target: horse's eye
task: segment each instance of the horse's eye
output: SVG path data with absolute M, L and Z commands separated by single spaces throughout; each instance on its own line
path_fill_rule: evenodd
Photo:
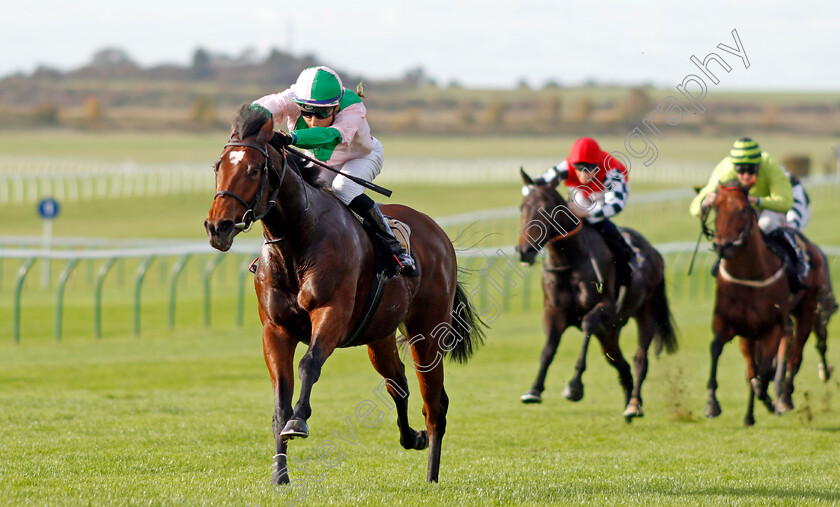
M 255 176 L 259 174 L 261 167 L 259 166 L 250 166 L 247 171 L 250 176 Z

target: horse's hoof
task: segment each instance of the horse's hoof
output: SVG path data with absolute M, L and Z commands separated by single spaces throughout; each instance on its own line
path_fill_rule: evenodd
M 707 402 L 705 409 L 705 417 L 710 418 L 714 418 L 719 416 L 722 412 L 719 403 L 715 400 L 711 400 Z
M 828 381 L 831 377 L 832 372 L 833 374 L 834 367 L 830 366 L 826 367 L 823 363 L 818 364 L 819 379 L 824 383 Z
M 779 415 L 783 413 L 791 411 L 795 408 L 790 395 L 788 394 L 782 394 L 778 399 L 775 406 L 775 413 Z
M 566 385 L 562 393 L 563 396 L 570 401 L 576 402 L 581 400 L 584 396 L 583 385 L 582 383 L 575 383 L 571 382 Z
M 428 448 L 428 434 L 426 430 L 417 431 L 417 437 L 415 443 L 414 450 L 423 450 Z
M 643 417 L 644 415 L 641 405 L 637 400 L 631 400 L 627 406 L 623 414 L 629 423 L 634 417 Z
M 524 394 L 520 397 L 520 401 L 527 404 L 532 403 L 541 403 L 542 399 L 541 398 L 541 394 L 535 390 L 529 390 Z
M 746 417 L 744 421 L 744 425 L 747 427 L 751 427 L 754 426 L 755 422 L 754 418 L 752 417 Z
M 307 438 L 309 435 L 309 431 L 307 423 L 305 421 L 296 419 L 291 419 L 286 424 L 284 428 L 281 432 L 281 436 L 291 439 L 292 438 Z
M 272 484 L 275 485 L 289 484 L 290 481 L 286 467 L 279 471 L 276 466 L 272 474 Z

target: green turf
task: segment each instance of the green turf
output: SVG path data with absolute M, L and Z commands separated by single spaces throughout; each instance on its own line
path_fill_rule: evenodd
M 725 347 L 720 372 L 722 416 L 714 420 L 703 419 L 710 304 L 683 303 L 674 308 L 682 331 L 680 352 L 653 360 L 644 391 L 646 417 L 626 425 L 617 377 L 601 357 L 596 343 L 590 349 L 584 400 L 573 404 L 561 398 L 560 391 L 571 374 L 580 339 L 579 331 L 568 331 L 550 373 L 542 405 L 521 406 L 517 397 L 531 385 L 543 340 L 537 312 L 506 312 L 494 322 L 486 344 L 467 366 L 447 365 L 447 388 L 451 401 L 439 484 L 424 483 L 426 452 L 406 451 L 399 446 L 394 413 L 382 404 L 383 422 L 365 428 L 355 417 L 355 408 L 365 400 L 378 401 L 372 393 L 380 381 L 367 360 L 364 348 L 337 351 L 326 363 L 312 399 L 311 437 L 291 442 L 290 455 L 299 460 L 310 459 L 308 471 L 292 464 L 292 478 L 309 486 L 301 505 L 400 504 L 445 505 L 629 504 L 704 505 L 830 504 L 840 501 L 840 473 L 837 468 L 840 382 L 818 383 L 815 352 L 808 346 L 796 390 L 797 410 L 778 418 L 757 408 L 755 428 L 742 427 L 747 391 L 740 354 L 735 346 Z M 185 504 L 280 505 L 297 497 L 299 490 L 274 490 L 268 483 L 273 452 L 271 429 L 272 397 L 256 325 L 240 330 L 158 330 L 139 339 L 116 335 L 99 342 L 75 337 L 62 342 L 0 343 L 0 477 L 0 495 L 6 504 Z M 342 455 L 339 465 L 327 469 L 315 459 L 315 449 L 329 439 Z M 410 420 L 415 427 L 422 425 L 417 383 L 411 376 Z M 625 357 L 633 355 L 634 330 L 628 330 L 623 340 Z M 334 436 L 356 430 L 356 445 Z M 829 350 L 840 347 L 833 337 Z
M 808 344 L 794 399 L 798 409 L 778 418 L 757 407 L 755 428 L 742 427 L 747 394 L 743 363 L 736 345 L 725 347 L 719 375 L 722 416 L 714 421 L 704 419 L 713 281 L 707 274 L 711 256 L 701 254 L 694 276 L 687 278 L 688 254 L 668 256 L 669 289 L 681 335 L 681 351 L 652 361 L 644 392 L 646 417 L 627 425 L 621 416 L 623 406 L 615 372 L 602 360 L 597 342 L 590 348 L 584 401 L 572 404 L 559 395 L 572 372 L 581 333 L 568 331 L 550 373 L 542 406 L 522 406 L 517 399 L 532 383 L 543 341 L 539 312 L 538 266 L 530 269 L 523 285 L 497 301 L 501 314 L 488 332 L 488 342 L 467 366 L 447 366 L 447 391 L 452 399 L 439 484 L 425 484 L 426 452 L 405 451 L 399 446 L 394 414 L 383 405 L 384 421 L 368 428 L 355 421 L 355 409 L 380 382 L 363 348 L 339 351 L 328 360 L 313 396 L 310 439 L 291 443 L 291 457 L 312 460 L 309 474 L 293 463 L 292 479 L 307 479 L 308 490 L 300 505 L 536 505 L 544 503 L 614 505 L 807 505 L 840 503 L 838 375 L 825 385 L 818 382 L 813 338 Z M 250 275 L 246 278 L 244 328 L 236 328 L 238 269 L 248 256 L 228 254 L 212 278 L 212 328 L 204 328 L 203 276 L 208 257 L 191 259 L 179 283 L 174 331 L 169 329 L 169 281 L 175 258 L 156 259 L 147 274 L 142 292 L 141 335 L 133 338 L 133 294 L 137 261 L 116 263 L 104 286 L 103 339 L 93 339 L 92 285 L 102 262 L 81 263 L 68 284 L 61 342 L 54 341 L 56 279 L 63 263 L 54 265 L 52 288 L 40 289 L 37 264 L 23 289 L 22 342 L 11 343 L 12 289 L 19 263 L 4 259 L 0 272 L 0 498 L 5 505 L 152 504 L 282 505 L 293 501 L 298 490 L 276 490 L 268 484 L 274 445 L 271 433 L 272 394 L 261 350 L 260 333 Z M 213 195 L 193 195 L 66 203 L 55 225 L 56 235 L 127 238 L 203 239 L 202 222 Z M 158 136 L 83 138 L 69 134 L 65 144 L 49 144 L 52 155 L 82 156 L 101 147 L 104 159 L 121 160 L 126 153 L 152 163 L 200 159 L 217 154 L 220 141 L 197 138 L 192 142 Z M 519 184 L 440 185 L 394 185 L 397 199 L 436 217 L 480 209 L 515 206 L 520 202 Z M 682 201 L 629 207 L 616 222 L 639 229 L 655 243 L 695 240 L 699 228 Z M 486 221 L 449 230 L 458 247 L 513 245 L 519 218 Z M 811 189 L 814 217 L 807 234 L 820 244 L 840 244 L 834 218 L 840 210 L 836 187 Z M 503 156 L 498 144 L 488 152 L 487 141 L 453 140 L 435 144 L 391 143 L 403 156 L 455 152 L 473 146 L 475 156 Z M 41 225 L 31 206 L 0 206 L 4 235 L 39 234 Z M 327 469 L 316 462 L 316 447 L 329 438 L 343 455 L 340 465 Z M 30 153 L 39 147 L 21 135 L 0 138 L 2 153 Z M 530 156 L 551 156 L 551 140 L 524 140 L 518 145 Z M 417 381 L 410 377 L 412 425 L 422 427 Z M 358 446 L 338 439 L 332 433 L 347 433 L 347 416 L 358 434 Z M 634 354 L 635 332 L 631 325 L 622 342 L 627 360 Z M 836 364 L 840 343 L 834 331 L 829 338 L 829 359 Z M 472 270 L 475 284 L 484 259 L 462 263 Z M 248 237 L 259 238 L 258 226 Z

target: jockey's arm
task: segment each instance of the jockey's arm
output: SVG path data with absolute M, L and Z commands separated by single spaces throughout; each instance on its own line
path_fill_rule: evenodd
M 294 140 L 293 144 L 301 148 L 307 149 L 338 144 L 342 141 L 341 133 L 338 129 L 331 127 L 312 127 L 303 129 L 295 129 L 290 134 Z
M 312 127 L 294 130 L 290 133 L 296 140 L 295 145 L 304 149 L 334 146 L 343 143 L 350 143 L 366 124 L 366 110 L 363 104 L 359 102 L 350 105 L 340 110 L 336 115 L 333 123 L 327 127 Z M 365 127 L 365 131 L 370 130 Z
M 605 191 L 603 204 L 597 202 L 593 209 L 589 212 L 589 217 L 600 218 L 609 218 L 615 216 L 624 209 L 629 192 L 629 186 L 623 174 L 619 171 L 615 170 L 611 170 L 607 174 L 605 182 Z
M 543 182 L 550 183 L 557 179 L 563 181 L 567 179 L 569 174 L 569 165 L 567 161 L 563 160 L 535 179 L 537 183 Z
M 782 213 L 786 213 L 793 205 L 793 194 L 791 184 L 789 178 L 782 169 L 778 162 L 769 157 L 762 162 L 759 172 L 764 171 L 769 179 L 768 186 L 769 194 L 766 196 L 760 196 L 760 201 L 759 208 Z
M 706 186 L 701 189 L 692 201 L 690 205 L 689 210 L 692 216 L 699 217 L 701 213 L 705 199 L 711 193 L 716 191 L 718 185 L 722 179 L 722 175 L 734 172 L 732 165 L 729 163 L 728 158 L 721 161 L 715 168 Z

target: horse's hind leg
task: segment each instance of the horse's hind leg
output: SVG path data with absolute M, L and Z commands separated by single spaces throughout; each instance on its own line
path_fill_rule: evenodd
M 625 418 L 642 417 L 643 415 L 641 389 L 647 374 L 649 365 L 648 356 L 649 347 L 655 334 L 655 320 L 650 311 L 646 310 L 636 316 L 638 331 L 638 346 L 634 361 L 634 383 L 630 399 L 623 414 Z
M 371 362 L 378 373 L 385 379 L 377 390 L 377 396 L 381 395 L 383 383 L 394 402 L 397 412 L 397 422 L 400 433 L 400 444 L 406 449 L 425 449 L 428 445 L 427 430 L 416 431 L 410 427 L 408 420 L 408 402 L 409 390 L 403 364 L 400 360 L 395 340 L 392 336 L 387 339 L 374 342 L 368 345 L 368 352 Z M 383 396 L 379 400 L 385 401 Z
M 817 318 L 816 311 L 816 303 L 802 301 L 795 317 L 796 324 L 791 345 L 787 349 L 787 375 L 782 387 L 777 408 L 777 413 L 781 413 L 789 411 L 795 407 L 792 398 L 794 390 L 794 379 L 800 369 L 805 345 L 810 334 L 816 323 Z
M 596 335 L 601 343 L 603 352 L 608 363 L 617 370 L 620 383 L 623 389 L 625 396 L 624 402 L 625 406 L 629 405 L 631 394 L 634 388 L 632 375 L 630 366 L 623 356 L 618 343 L 619 334 L 618 330 L 610 329 L 608 333 Z M 633 419 L 625 415 L 627 422 L 629 422 Z
M 410 335 L 410 350 L 414 367 L 418 377 L 423 404 L 422 412 L 425 417 L 428 439 L 429 454 L 428 459 L 427 482 L 437 482 L 439 477 L 441 450 L 441 446 L 446 427 L 446 417 L 449 401 L 443 386 L 444 377 L 443 364 L 444 345 L 451 339 L 451 335 L 442 337 L 439 325 L 451 323 L 449 314 L 440 315 L 434 312 L 427 312 L 424 316 L 424 322 L 434 322 L 433 326 L 423 325 L 412 325 L 412 322 L 406 321 L 406 327 Z
M 818 366 L 819 377 L 821 381 L 825 383 L 830 379 L 833 367 L 828 364 L 826 359 L 827 347 L 827 339 L 828 335 L 827 328 L 827 321 L 821 313 L 818 317 L 815 330 L 815 334 L 817 335 L 817 340 L 815 345 L 820 358 L 820 362 Z

